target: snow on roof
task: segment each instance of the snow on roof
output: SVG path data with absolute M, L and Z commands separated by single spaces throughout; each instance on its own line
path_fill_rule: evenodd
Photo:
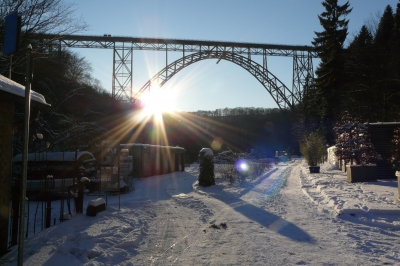
M 29 153 L 28 156 L 28 161 L 75 161 L 75 156 L 75 152 L 41 152 L 39 153 Z M 93 154 L 87 151 L 78 151 L 76 154 L 77 159 L 79 160 L 79 158 L 83 155 L 87 154 L 89 156 L 93 158 L 93 159 L 87 159 L 83 162 L 89 162 L 94 160 L 94 159 Z M 17 154 L 19 155 L 14 156 L 12 162 L 17 162 L 22 161 L 22 154 Z
M 25 87 L 22 85 L 14 81 L 7 78 L 0 74 L 0 91 L 4 91 L 21 97 L 25 97 Z M 34 91 L 31 91 L 31 99 L 34 101 L 47 105 L 49 105 L 46 101 L 44 96 Z

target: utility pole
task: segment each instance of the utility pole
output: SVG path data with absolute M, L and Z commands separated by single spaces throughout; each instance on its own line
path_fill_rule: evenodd
M 26 200 L 26 186 L 27 174 L 28 154 L 29 132 L 30 109 L 31 99 L 31 61 L 32 47 L 30 43 L 27 48 L 26 54 L 27 58 L 26 63 L 26 74 L 25 97 L 25 108 L 24 131 L 23 156 L 22 174 L 20 206 L 19 220 L 18 253 L 18 266 L 22 266 L 23 264 L 24 233 L 25 208 Z

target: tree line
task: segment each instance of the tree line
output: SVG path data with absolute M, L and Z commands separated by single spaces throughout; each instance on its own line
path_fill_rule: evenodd
M 203 148 L 212 148 L 216 154 L 225 151 L 230 150 L 236 153 L 249 153 L 254 151 L 261 156 L 266 157 L 274 157 L 276 151 L 293 151 L 297 154 L 297 140 L 293 137 L 292 122 L 292 118 L 287 111 L 279 112 L 262 115 L 243 115 L 221 116 L 200 116 L 196 114 L 184 112 L 168 114 L 163 115 L 162 129 L 158 128 L 156 123 L 151 119 L 144 123 L 137 124 L 136 128 L 131 128 L 131 130 L 122 141 L 131 142 L 130 137 L 136 132 L 142 132 L 135 139 L 135 143 L 149 143 L 153 144 L 184 147 L 186 150 L 186 154 L 190 162 L 196 161 L 199 151 Z M 161 135 L 160 131 L 164 132 L 166 139 Z
M 198 116 L 209 117 L 234 116 L 262 116 L 266 115 L 279 113 L 281 111 L 277 108 L 264 108 L 258 107 L 260 108 L 250 107 L 243 107 L 229 108 L 225 107 L 227 108 L 220 108 L 213 110 L 215 111 L 200 110 L 193 112 L 189 112 Z
M 322 4 L 326 10 L 318 16 L 323 31 L 315 32 L 316 36 L 312 43 L 321 60 L 315 73 L 315 80 L 304 87 L 304 97 L 301 107 L 305 129 L 311 131 L 319 129 L 325 132 L 328 141 L 332 144 L 334 137 L 332 129 L 334 124 L 345 112 L 349 112 L 358 117 L 362 118 L 364 122 L 382 122 L 399 121 L 400 117 L 400 8 L 400 1 L 397 5 L 395 13 L 390 5 L 386 7 L 384 12 L 377 22 L 373 20 L 363 26 L 347 47 L 343 47 L 348 34 L 348 26 L 349 20 L 345 18 L 352 10 L 349 1 L 340 6 L 337 0 L 325 0 Z

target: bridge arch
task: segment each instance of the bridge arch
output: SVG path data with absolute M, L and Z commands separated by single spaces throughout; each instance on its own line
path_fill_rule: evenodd
M 137 92 L 133 98 L 133 100 L 140 100 L 141 94 L 146 91 L 150 91 L 152 85 L 156 84 L 158 87 L 162 87 L 169 79 L 186 67 L 197 62 L 208 59 L 218 59 L 217 63 L 223 59 L 239 65 L 255 77 L 264 87 L 269 93 L 277 104 L 281 110 L 288 108 L 293 109 L 295 105 L 301 101 L 301 93 L 294 93 L 273 74 L 256 62 L 248 58 L 235 53 L 230 53 L 222 51 L 212 51 L 210 52 L 197 52 L 183 57 L 173 62 L 164 68 L 155 75 Z

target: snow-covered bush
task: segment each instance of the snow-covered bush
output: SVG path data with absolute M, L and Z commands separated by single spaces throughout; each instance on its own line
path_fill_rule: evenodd
M 234 163 L 239 159 L 239 155 L 235 153 L 230 150 L 229 151 L 225 151 L 217 154 L 219 155 L 215 156 L 214 160 L 216 164 L 233 163 Z
M 217 164 L 216 167 L 216 176 L 219 177 L 223 178 L 228 180 L 230 184 L 232 184 L 237 180 L 239 180 L 239 177 L 237 169 L 236 169 L 234 164 L 230 163 L 226 163 L 222 164 Z
M 217 177 L 223 178 L 228 180 L 230 184 L 241 183 L 245 182 L 247 178 L 253 179 L 260 176 L 272 168 L 271 162 L 267 161 L 258 162 L 254 162 L 243 160 L 239 160 L 234 164 L 230 163 L 222 164 L 216 164 L 215 172 Z
M 300 151 L 306 159 L 309 166 L 316 166 L 321 163 L 322 163 L 327 154 L 326 147 L 326 142 L 324 137 L 321 133 L 317 132 L 313 132 L 309 134 L 304 136 L 303 139 L 300 143 Z
M 392 150 L 392 154 L 390 158 L 390 163 L 391 161 L 392 166 L 396 171 L 400 171 L 400 128 L 396 128 L 394 131 L 392 142 L 393 143 Z
M 370 139 L 370 135 L 368 132 L 368 125 L 363 123 L 360 119 L 351 115 L 347 113 L 343 115 L 340 121 L 335 124 L 334 130 L 337 138 L 335 143 L 336 149 L 335 154 L 339 160 L 343 160 L 347 163 L 354 163 L 357 165 L 364 165 L 376 162 L 380 157 L 375 150 L 373 145 Z

